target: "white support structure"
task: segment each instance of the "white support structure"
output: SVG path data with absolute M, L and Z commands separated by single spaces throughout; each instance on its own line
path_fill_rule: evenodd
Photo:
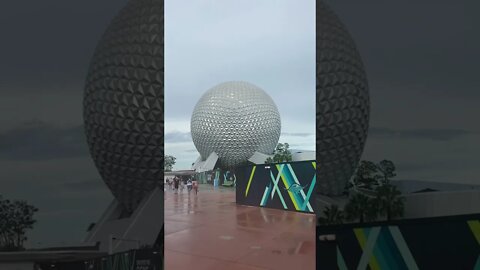
M 205 161 L 202 161 L 201 157 L 199 157 L 192 167 L 195 171 L 196 172 L 201 172 L 210 171 L 214 169 L 215 165 L 217 162 L 219 157 L 218 156 L 215 152 L 212 152 Z
M 163 191 L 157 188 L 146 196 L 130 216 L 122 218 L 121 215 L 123 207 L 115 199 L 106 210 L 98 222 L 90 231 L 84 241 L 86 243 L 100 243 L 99 250 L 104 252 L 115 253 L 137 248 L 142 245 L 153 245 L 160 233 L 164 222 L 164 196 Z
M 255 164 L 265 164 L 266 159 L 270 157 L 273 158 L 273 155 L 269 155 L 261 153 L 256 151 L 248 160 L 249 161 Z

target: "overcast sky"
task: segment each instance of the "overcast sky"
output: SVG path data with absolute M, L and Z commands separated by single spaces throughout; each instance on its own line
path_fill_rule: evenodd
M 199 155 L 194 146 L 190 134 L 190 120 L 195 104 L 206 91 L 217 84 L 227 81 L 238 80 L 250 82 L 265 90 L 272 98 L 278 107 L 282 121 L 282 135 L 279 142 L 288 142 L 292 149 L 315 150 L 315 1 L 270 0 L 252 1 L 225 0 L 221 1 L 192 0 L 187 5 L 177 0 L 165 0 L 165 9 L 165 152 L 178 158 L 174 169 L 189 169 Z
M 113 197 L 101 179 L 89 155 L 83 130 L 82 109 L 83 90 L 87 69 L 95 47 L 108 23 L 126 2 L 125 0 L 113 0 L 103 1 L 91 0 L 75 1 L 53 0 L 47 1 L 22 0 L 18 1 L 0 1 L 0 32 L 2 36 L 0 44 L 0 193 L 5 198 L 26 200 L 40 209 L 36 216 L 38 221 L 33 232 L 29 233 L 29 245 L 33 247 L 59 245 L 78 244 L 85 236 L 88 225 L 92 222 L 96 222 Z
M 83 132 L 81 103 L 87 68 L 95 46 L 108 23 L 126 0 L 43 1 L 0 1 L 0 32 L 2 36 L 0 47 L 0 194 L 11 199 L 25 199 L 39 208 L 37 229 L 29 234 L 33 246 L 43 245 L 74 244 L 83 238 L 90 222 L 96 221 L 113 198 L 100 177 L 88 153 Z M 377 161 L 384 158 L 392 159 L 398 166 L 398 178 L 477 183 L 480 167 L 480 129 L 477 117 L 480 113 L 480 98 L 478 70 L 480 41 L 479 31 L 480 17 L 476 14 L 480 8 L 479 1 L 407 1 L 385 2 L 376 0 L 352 1 L 329 0 L 331 5 L 347 26 L 355 40 L 364 61 L 370 86 L 371 104 L 371 126 L 363 158 Z M 243 79 L 260 86 L 272 96 L 282 113 L 283 132 L 306 136 L 281 137 L 286 141 L 297 139 L 307 146 L 312 127 L 308 126 L 312 101 L 303 99 L 309 92 L 312 83 L 309 69 L 313 62 L 313 29 L 307 22 L 312 21 L 311 1 L 274 1 L 259 0 L 253 1 L 204 0 L 202 6 L 198 0 L 178 8 L 173 1 L 166 2 L 166 20 L 173 23 L 166 26 L 166 116 L 167 148 L 177 141 L 185 141 L 193 106 L 203 92 L 222 81 Z M 191 145 L 185 144 L 182 158 L 196 157 Z M 290 109 L 289 103 L 301 104 Z M 262 15 L 264 21 L 255 24 Z M 305 59 L 311 53 L 312 60 Z

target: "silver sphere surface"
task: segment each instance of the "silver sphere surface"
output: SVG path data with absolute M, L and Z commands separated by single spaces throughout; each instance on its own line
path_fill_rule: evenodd
M 87 76 L 83 105 L 85 130 L 90 152 L 101 176 L 115 197 L 127 211 L 133 211 L 147 194 L 163 182 L 163 132 L 164 48 L 164 11 L 163 0 L 130 0 L 109 25 L 96 48 Z
M 318 0 L 316 10 L 316 113 L 316 129 L 318 192 L 327 195 L 333 196 L 342 194 L 348 181 L 352 176 L 361 157 L 367 136 L 369 117 L 369 95 L 367 79 L 361 57 L 352 38 L 345 27 L 331 9 L 321 1 Z
M 219 84 L 206 92 L 200 99 L 194 109 L 191 119 L 191 133 L 194 144 L 204 161 L 213 151 L 218 155 L 221 166 L 228 167 L 234 167 L 245 163 L 256 151 L 266 154 L 272 154 L 280 138 L 281 124 L 279 111 L 270 96 L 260 88 L 248 82 L 232 81 Z

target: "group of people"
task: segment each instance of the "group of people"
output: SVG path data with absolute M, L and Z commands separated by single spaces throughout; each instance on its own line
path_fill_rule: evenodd
M 176 193 L 180 192 L 181 193 L 182 193 L 186 186 L 189 194 L 192 190 L 197 194 L 198 192 L 198 181 L 197 181 L 191 177 L 187 179 L 183 179 L 178 176 L 176 176 L 172 179 L 168 179 L 166 180 L 170 190 L 172 190 Z

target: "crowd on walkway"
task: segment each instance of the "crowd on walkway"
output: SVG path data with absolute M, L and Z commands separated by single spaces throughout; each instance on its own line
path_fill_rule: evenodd
M 192 177 L 191 176 L 187 178 L 182 178 L 178 176 L 173 177 L 175 178 L 167 178 L 166 181 L 167 186 L 170 191 L 174 191 L 176 194 L 181 193 L 183 193 L 186 187 L 189 195 L 192 191 L 196 194 L 198 194 L 199 186 L 199 184 L 197 180 L 196 180 Z

